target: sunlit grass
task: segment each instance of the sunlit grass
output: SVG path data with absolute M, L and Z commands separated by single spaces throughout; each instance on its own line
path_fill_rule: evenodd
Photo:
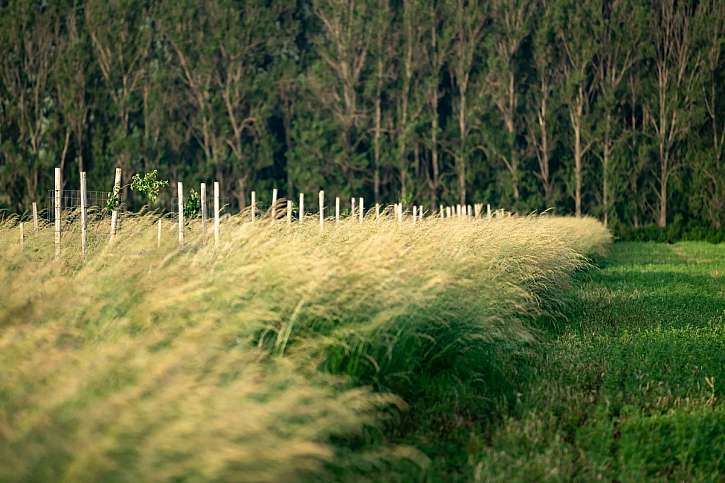
M 587 265 L 587 256 L 605 251 L 611 239 L 608 233 L 596 220 L 533 216 L 396 223 L 392 218 L 328 221 L 323 230 L 312 216 L 300 225 L 230 216 L 222 223 L 220 243 L 215 246 L 211 233 L 201 234 L 198 219 L 186 228 L 184 246 L 179 246 L 173 220 L 163 220 L 161 247 L 157 247 L 156 216 L 148 214 L 126 217 L 114 242 L 109 244 L 107 220 L 91 223 L 89 252 L 82 256 L 78 223 L 65 224 L 60 259 L 54 259 L 52 226 L 35 233 L 26 222 L 24 247 L 20 247 L 17 221 L 7 219 L 0 228 L 0 283 L 4 285 L 0 313 L 0 480 L 226 480 L 281 481 L 339 471 L 339 467 L 362 471 L 392 458 L 404 458 L 424 467 L 424 455 L 402 447 L 382 450 L 365 443 L 357 456 L 339 452 L 340 438 L 369 440 L 376 427 L 406 406 L 404 400 L 420 392 L 422 381 L 443 377 L 455 382 L 487 377 L 493 344 L 515 349 L 534 338 L 526 322 L 546 308 L 573 272 Z

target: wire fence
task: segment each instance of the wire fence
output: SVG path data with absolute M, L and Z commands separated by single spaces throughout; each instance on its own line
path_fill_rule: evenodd
M 86 191 L 86 207 L 89 218 L 94 219 L 101 219 L 106 213 L 110 212 L 108 203 L 110 193 L 99 191 Z M 60 196 L 60 204 L 61 212 L 75 212 L 80 209 L 80 190 L 62 190 Z M 45 210 L 45 218 L 47 222 L 52 222 L 54 218 L 55 208 L 55 190 L 49 190 L 47 194 L 47 210 Z M 117 205 L 114 209 L 120 212 L 125 212 L 126 205 L 119 193 L 119 199 Z

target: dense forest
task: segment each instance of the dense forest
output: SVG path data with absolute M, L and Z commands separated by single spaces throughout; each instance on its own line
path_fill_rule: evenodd
M 252 189 L 263 202 L 275 186 L 285 195 L 324 189 L 333 196 L 361 196 L 384 203 L 401 200 L 434 207 L 441 203 L 484 202 L 521 213 L 551 209 L 562 214 L 591 215 L 617 226 L 695 222 L 719 229 L 725 228 L 724 93 L 725 2 L 721 0 L 262 0 L 85 0 L 4 0 L 0 2 L 0 208 L 22 213 L 52 187 L 53 167 L 62 167 L 65 189 L 77 189 L 80 170 L 88 172 L 88 189 L 110 190 L 116 165 L 123 168 L 125 186 L 135 172 L 157 169 L 164 180 L 194 182 L 219 180 L 232 209 L 243 208 Z M 131 208 L 142 202 L 125 189 Z

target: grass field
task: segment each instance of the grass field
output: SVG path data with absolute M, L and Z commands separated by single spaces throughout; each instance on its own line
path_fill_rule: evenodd
M 635 479 L 641 476 L 706 480 L 722 470 L 723 406 L 723 246 L 617 244 L 607 258 L 610 236 L 597 221 L 553 217 L 503 218 L 488 221 L 431 219 L 422 224 L 347 220 L 320 233 L 316 220 L 294 225 L 226 219 L 219 248 L 205 243 L 190 226 L 185 247 L 177 248 L 171 222 L 164 229 L 164 243 L 157 249 L 153 216 L 127 218 L 115 243 L 106 244 L 102 226 L 93 226 L 89 257 L 84 262 L 78 250 L 66 248 L 60 260 L 53 261 L 51 230 L 30 235 L 21 251 L 13 222 L 0 227 L 0 280 L 5 290 L 0 308 L 0 481 L 215 481 L 397 481 L 589 479 Z M 67 245 L 78 236 L 71 226 L 63 238 Z M 604 268 L 595 270 L 586 257 L 593 257 Z
M 725 474 L 725 406 L 722 401 L 725 388 L 725 245 L 689 242 L 672 245 L 648 243 L 617 243 L 608 258 L 600 262 L 603 268 L 579 274 L 563 319 L 541 321 L 541 342 L 527 362 L 529 370 L 522 382 L 518 402 L 505 412 L 489 433 L 474 433 L 470 460 L 474 477 L 484 481 L 534 481 L 652 481 L 722 481 Z

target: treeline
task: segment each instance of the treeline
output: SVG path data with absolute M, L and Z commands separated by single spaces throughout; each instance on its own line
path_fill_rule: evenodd
M 274 186 L 291 195 L 325 188 L 331 195 L 362 195 L 382 203 L 402 200 L 427 205 L 479 201 L 521 212 L 551 208 L 560 213 L 591 214 L 609 222 L 635 226 L 686 220 L 721 228 L 725 225 L 725 192 L 723 70 L 725 3 L 720 0 L 299 0 L 295 1 L 187 0 L 0 1 L 0 207 L 23 212 L 52 186 L 52 167 L 62 166 L 66 188 L 75 188 L 80 170 L 88 171 L 89 189 L 110 190 L 115 165 L 124 168 L 125 186 L 134 172 L 158 169 L 162 178 L 192 182 L 217 179 L 234 207 L 243 207 L 253 188 L 263 197 Z

